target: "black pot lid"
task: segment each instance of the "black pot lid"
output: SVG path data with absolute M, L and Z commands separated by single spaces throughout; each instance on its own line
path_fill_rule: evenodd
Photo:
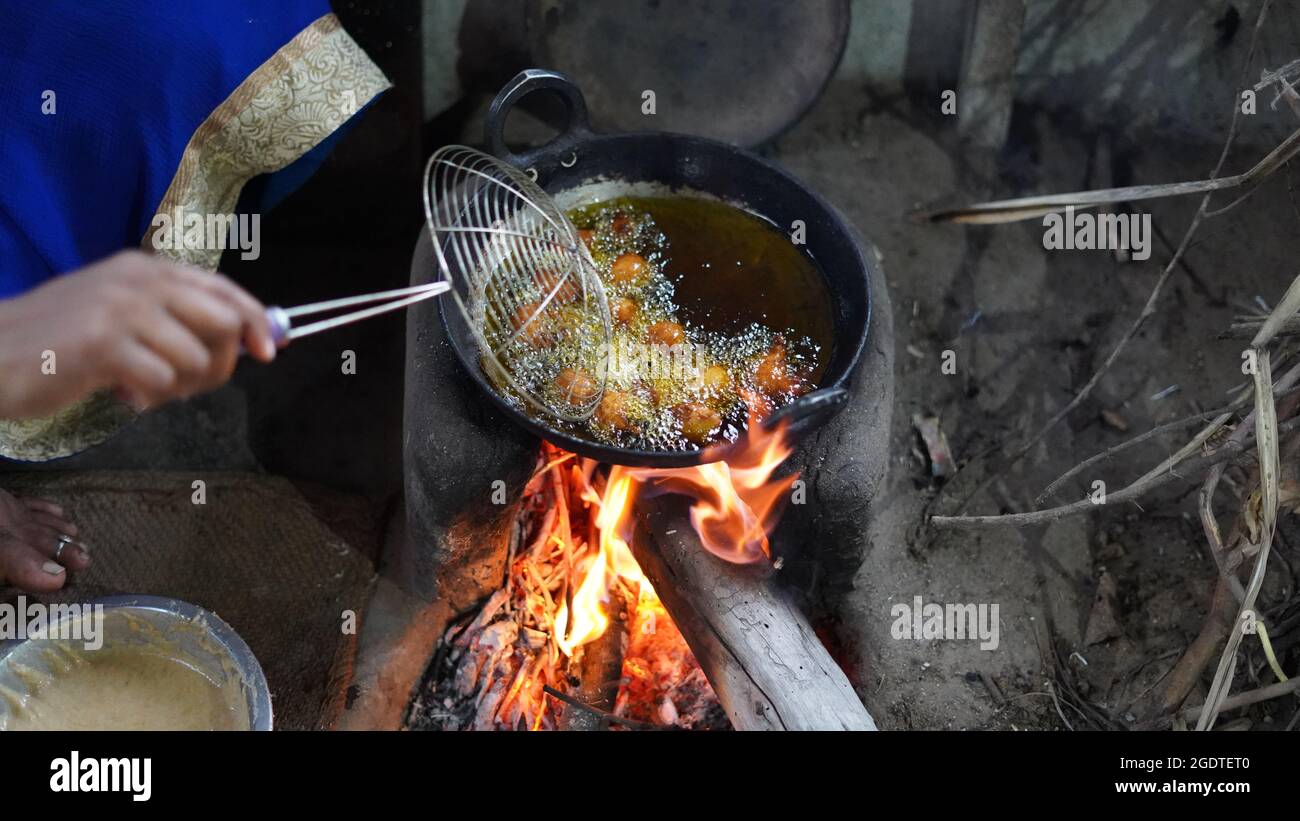
M 594 126 L 601 131 L 667 131 L 705 136 L 743 146 L 754 146 L 770 140 L 795 123 L 813 104 L 833 73 L 844 50 L 849 28 L 849 0 L 600 0 L 526 0 L 526 20 L 529 49 L 536 63 L 569 75 L 583 89 Z M 654 91 L 654 114 L 643 113 L 646 91 Z

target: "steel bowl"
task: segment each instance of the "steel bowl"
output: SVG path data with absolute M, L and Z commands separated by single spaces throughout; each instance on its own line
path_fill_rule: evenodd
M 178 599 L 139 595 L 102 597 L 83 604 L 88 607 L 103 606 L 102 635 L 104 646 L 126 646 L 162 643 L 177 650 L 191 666 L 220 686 L 241 688 L 244 697 L 250 730 L 267 731 L 272 730 L 273 718 L 270 692 L 263 670 L 248 646 L 229 624 L 208 610 Z M 27 689 L 14 670 L 15 666 L 49 672 L 49 663 L 41 648 L 45 640 L 30 638 L 0 643 L 0 689 L 21 693 Z M 6 700 L 0 699 L 0 717 L 10 709 Z M 87 616 L 66 614 L 58 623 Z

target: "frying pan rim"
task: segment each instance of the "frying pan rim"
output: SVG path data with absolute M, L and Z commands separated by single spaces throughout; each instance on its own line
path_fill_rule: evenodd
M 830 220 L 836 231 L 846 238 L 862 278 L 862 292 L 865 296 L 864 317 L 856 341 L 842 340 L 849 355 L 841 372 L 809 394 L 779 409 L 778 413 L 797 418 L 800 404 L 815 394 L 847 390 L 862 360 L 862 354 L 871 333 L 874 302 L 870 279 L 875 264 L 861 246 L 858 233 L 835 207 L 816 191 L 805 185 L 786 170 L 741 147 L 704 137 L 657 131 L 641 131 L 615 134 L 584 134 L 577 147 L 612 142 L 669 141 L 685 147 L 694 147 L 747 161 L 778 178 L 782 184 L 794 187 L 808 196 Z M 437 309 L 444 334 L 464 369 L 479 388 L 509 419 L 540 438 L 571 452 L 605 463 L 633 467 L 690 467 L 725 459 L 735 443 L 683 451 L 655 451 L 618 447 L 583 439 L 538 421 L 501 395 L 474 364 L 474 356 L 462 347 L 460 339 L 449 326 L 444 302 L 439 299 Z M 820 263 L 816 267 L 829 289 L 835 294 L 836 288 Z M 527 156 L 545 158 L 547 145 Z M 716 196 L 703 185 L 692 185 L 695 190 Z M 550 194 L 554 194 L 546 181 L 539 180 L 539 185 Z M 752 212 L 771 223 L 771 218 L 755 208 Z

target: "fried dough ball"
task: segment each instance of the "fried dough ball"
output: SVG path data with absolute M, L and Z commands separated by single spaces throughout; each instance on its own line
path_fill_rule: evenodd
M 801 383 L 789 366 L 785 345 L 779 341 L 769 351 L 760 363 L 756 371 L 754 381 L 768 396 L 794 393 Z
M 685 341 L 686 335 L 684 327 L 679 323 L 668 321 L 662 321 L 652 324 L 648 331 L 648 336 L 651 343 L 666 345 L 678 345 Z
M 704 444 L 720 428 L 722 419 L 719 413 L 706 405 L 699 403 L 690 402 L 677 405 L 673 410 L 674 414 L 681 421 L 681 430 L 683 437 L 696 444 Z
M 580 292 L 580 287 L 575 276 L 564 277 L 553 269 L 541 268 L 534 275 L 534 282 L 540 293 L 543 300 L 554 291 L 556 292 L 552 303 L 564 304 L 575 301 L 578 297 Z
M 645 389 L 652 407 L 657 411 L 664 405 L 668 394 L 671 390 L 673 386 L 669 380 L 661 379 L 644 379 L 640 384 Z
M 550 344 L 554 341 L 554 336 L 550 329 L 546 328 L 543 319 L 544 312 L 540 313 L 541 309 L 541 302 L 530 302 L 516 308 L 511 319 L 514 330 L 518 331 L 523 330 L 519 337 L 528 345 L 535 348 Z
M 717 394 L 724 392 L 731 386 L 731 374 L 724 365 L 714 364 L 707 367 L 703 372 L 701 378 L 704 389 L 710 393 Z
M 611 274 L 615 282 L 623 284 L 633 283 L 643 278 L 650 270 L 648 262 L 640 255 L 633 253 L 626 253 L 619 256 L 612 265 Z
M 639 314 L 639 307 L 635 300 L 625 297 L 618 297 L 613 300 L 611 304 L 611 315 L 613 319 L 617 324 L 625 326 L 632 324 Z
M 570 401 L 580 404 L 587 402 L 598 393 L 599 387 L 594 378 L 584 370 L 570 367 L 562 370 L 555 378 L 554 384 L 562 396 L 568 397 Z
M 628 393 L 621 391 L 607 391 L 601 400 L 594 414 L 594 419 L 597 424 L 625 433 L 635 431 L 637 427 L 629 415 L 633 397 Z

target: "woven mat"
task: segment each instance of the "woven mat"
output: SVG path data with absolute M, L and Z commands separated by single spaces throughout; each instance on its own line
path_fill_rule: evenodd
M 11 493 L 52 499 L 63 505 L 94 552 L 90 569 L 73 575 L 65 589 L 54 596 L 28 597 L 48 602 L 78 601 L 111 594 L 162 595 L 189 601 L 219 614 L 242 636 L 262 665 L 272 692 L 276 729 L 312 729 L 330 726 L 341 707 L 355 647 L 355 635 L 343 634 L 342 611 L 363 614 L 374 576 L 370 561 L 319 522 L 298 492 L 284 479 L 248 473 L 77 472 L 69 473 L 0 473 L 0 487 Z M 193 504 L 193 481 L 206 482 L 206 505 Z M 18 592 L 3 588 L 0 600 L 13 601 Z

